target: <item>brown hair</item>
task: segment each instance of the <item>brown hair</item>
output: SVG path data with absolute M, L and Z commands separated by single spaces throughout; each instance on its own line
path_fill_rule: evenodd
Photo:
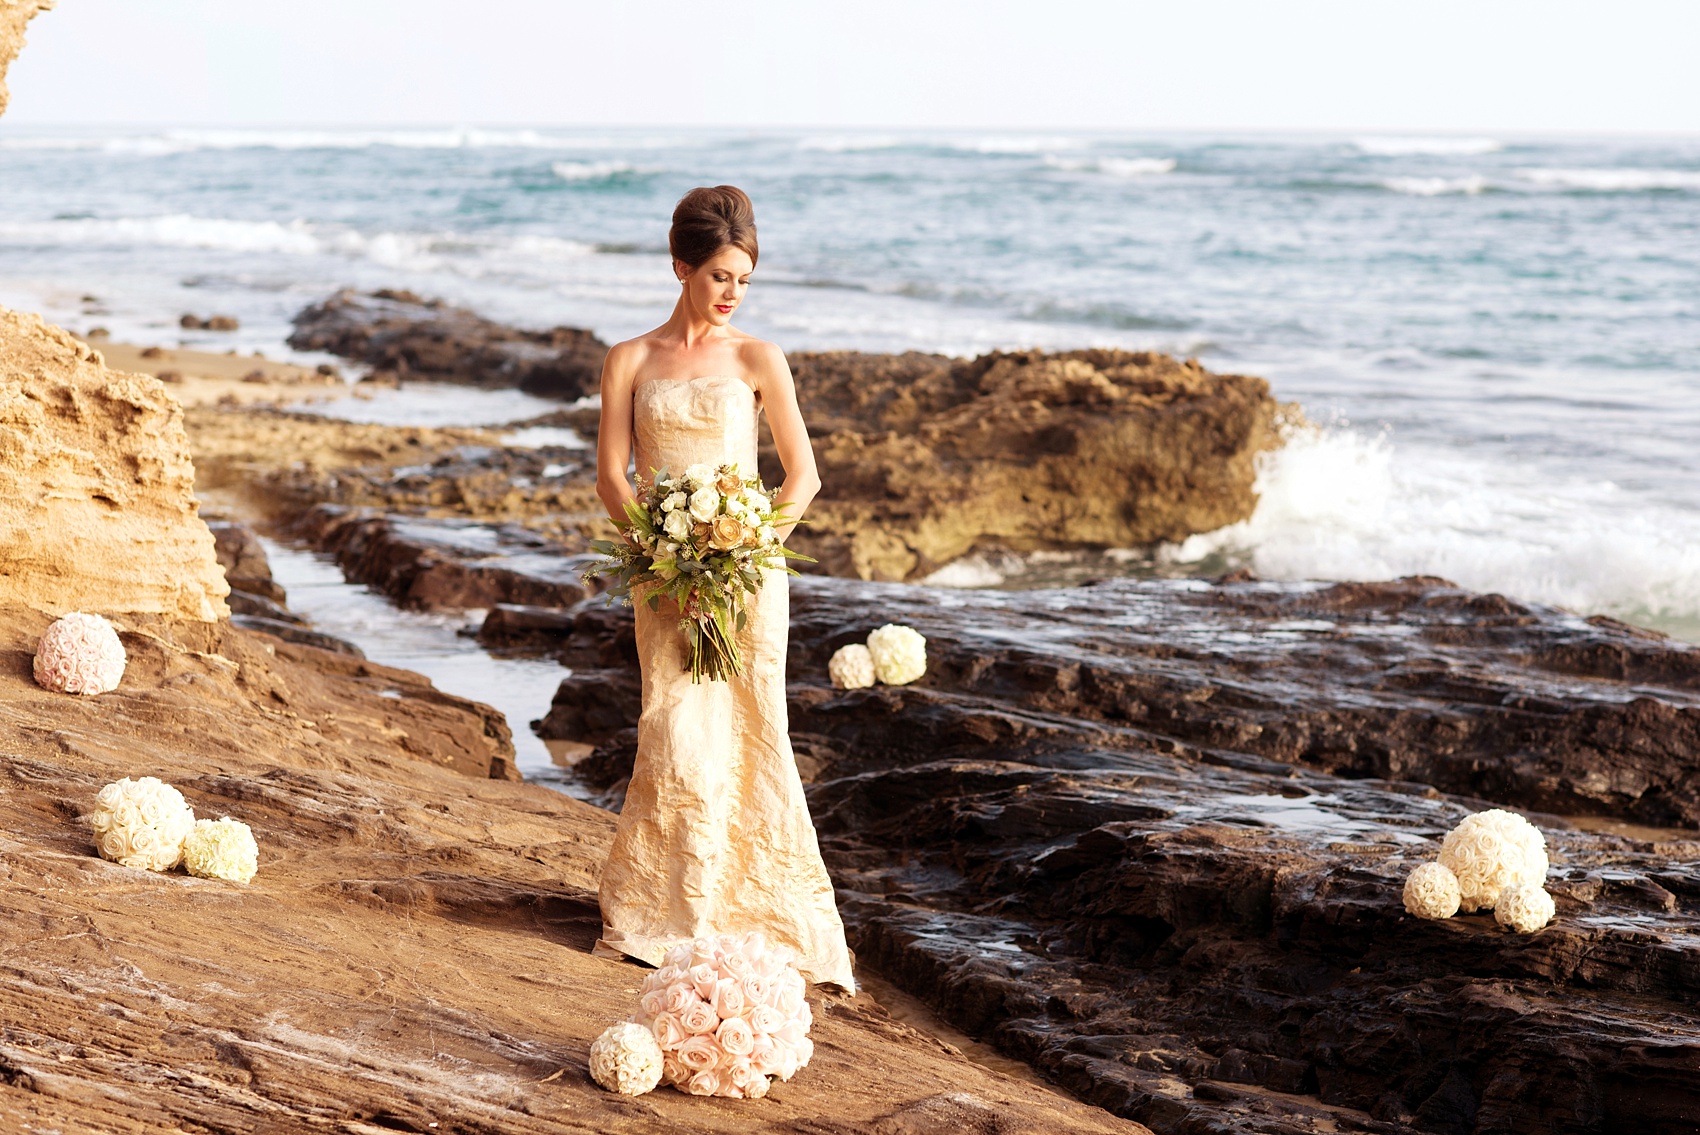
M 751 200 L 745 192 L 731 185 L 694 188 L 680 200 L 674 211 L 669 236 L 671 256 L 692 268 L 697 268 L 728 246 L 736 247 L 748 253 L 753 266 L 758 258 L 757 234 Z

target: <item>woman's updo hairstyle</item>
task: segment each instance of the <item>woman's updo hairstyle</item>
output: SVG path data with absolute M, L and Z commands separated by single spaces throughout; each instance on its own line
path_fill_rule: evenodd
M 695 270 L 726 247 L 733 246 L 747 252 L 753 266 L 758 258 L 757 234 L 751 200 L 745 192 L 731 185 L 694 188 L 680 200 L 674 211 L 669 236 L 669 245 L 672 257 Z

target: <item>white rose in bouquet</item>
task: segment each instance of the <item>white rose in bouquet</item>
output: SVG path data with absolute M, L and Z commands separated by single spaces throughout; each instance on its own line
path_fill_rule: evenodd
M 707 464 L 700 463 L 689 466 L 685 471 L 684 478 L 692 488 L 699 488 L 703 486 L 712 484 L 716 478 L 716 468 Z
M 1502 809 L 1491 809 L 1465 817 L 1443 840 L 1438 860 L 1458 878 L 1461 897 L 1460 910 L 1465 913 L 1494 907 L 1501 892 L 1513 883 L 1543 884 L 1549 867 L 1542 833 L 1522 816 Z
M 674 511 L 667 514 L 663 525 L 665 533 L 674 541 L 683 542 L 689 538 L 691 531 L 691 517 L 686 511 Z
M 1460 888 L 1457 878 L 1450 869 L 1438 863 L 1431 862 L 1418 865 L 1409 875 L 1404 886 L 1403 899 L 1406 910 L 1417 917 L 1427 919 L 1446 919 L 1457 913 L 1460 903 Z
M 35 681 L 44 688 L 57 692 L 90 695 L 106 693 L 118 688 L 126 663 L 126 654 L 115 629 L 103 616 L 74 611 L 58 619 L 49 626 L 38 641 L 33 667 Z
M 135 780 L 128 778 L 106 785 L 96 797 L 96 806 L 89 818 L 101 856 L 126 866 L 158 871 L 170 870 L 182 860 L 184 842 L 196 823 L 191 808 L 177 789 L 149 775 Z
M 204 878 L 214 878 L 246 884 L 257 874 L 257 844 L 248 825 L 227 816 L 216 820 L 198 820 L 183 842 L 183 859 L 186 870 L 192 875 Z
M 1502 925 L 1519 933 L 1533 933 L 1545 927 L 1555 916 L 1555 902 L 1540 884 L 1518 883 L 1505 887 L 1497 898 L 1494 908 L 1495 919 Z
M 879 681 L 889 685 L 899 685 L 911 683 L 923 676 L 927 667 L 924 636 L 910 627 L 894 624 L 886 624 L 871 632 L 866 643 Z
M 842 689 L 861 689 L 874 685 L 877 677 L 874 662 L 868 647 L 864 644 L 848 644 L 838 649 L 829 660 L 828 673 L 833 686 Z
M 662 501 L 661 507 L 663 512 L 670 513 L 684 507 L 687 501 L 687 495 L 682 492 L 673 492 Z
M 700 522 L 706 523 L 712 520 L 719 510 L 721 498 L 717 489 L 710 485 L 699 489 L 691 494 L 688 507 L 691 517 Z
M 664 1061 L 662 1049 L 650 1028 L 630 1021 L 613 1024 L 595 1039 L 590 1050 L 589 1067 L 593 1080 L 604 1089 L 624 1095 L 642 1095 L 654 1089 L 662 1079 Z

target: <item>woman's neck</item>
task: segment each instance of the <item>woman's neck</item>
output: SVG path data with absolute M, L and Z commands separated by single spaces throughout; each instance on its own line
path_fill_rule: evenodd
M 708 341 L 726 337 L 727 327 L 716 325 L 696 315 L 688 309 L 685 298 L 681 296 L 663 329 L 668 336 L 677 339 L 687 351 Z

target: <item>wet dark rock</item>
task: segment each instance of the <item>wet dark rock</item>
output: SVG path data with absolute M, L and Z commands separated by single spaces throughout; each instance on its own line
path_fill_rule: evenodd
M 572 612 L 561 608 L 499 603 L 490 608 L 477 634 L 478 642 L 495 649 L 525 650 L 550 652 L 560 647 L 573 631 L 576 618 Z
M 262 616 L 238 613 L 231 616 L 231 623 L 248 630 L 263 632 L 285 641 L 364 659 L 364 651 L 357 645 L 339 637 L 304 626 L 299 619 L 286 620 Z
M 297 349 L 328 351 L 406 380 L 446 381 L 495 388 L 515 387 L 538 396 L 572 400 L 597 392 L 606 345 L 590 331 L 565 326 L 539 331 L 522 330 L 484 319 L 470 311 L 404 291 L 386 290 L 365 294 L 346 289 L 296 315 L 289 344 Z
M 239 522 L 220 519 L 209 519 L 205 522 L 215 539 L 215 553 L 232 589 L 249 593 L 280 605 L 287 605 L 286 591 L 273 580 L 268 558 L 258 535 L 253 529 Z
M 305 626 L 305 620 L 289 611 L 287 607 L 263 596 L 240 590 L 232 590 L 226 601 L 232 613 L 241 615 L 254 616 Z
M 311 510 L 295 525 L 295 534 L 320 550 L 331 553 L 350 580 L 370 586 L 405 606 L 425 610 L 486 608 L 502 603 L 561 607 L 575 603 L 591 592 L 580 579 L 592 557 L 572 554 L 531 531 L 517 526 L 391 516 L 327 503 Z
M 191 330 L 234 331 L 240 329 L 240 322 L 237 317 L 226 315 L 215 315 L 204 318 L 191 313 L 185 313 L 180 318 L 179 323 L 182 328 Z
M 971 1034 L 993 1042 L 1083 1097 L 1164 1133 L 1345 1130 L 1455 1132 L 1688 1131 L 1700 1118 L 1700 838 L 1693 731 L 1700 700 L 1700 651 L 1638 629 L 1463 591 L 1439 579 L 1339 586 L 1119 581 L 1049 593 L 953 593 L 812 578 L 793 582 L 791 725 L 812 768 L 811 803 L 857 956 Z M 1486 914 L 1422 923 L 1402 911 L 1401 881 L 1463 814 L 1494 803 L 1527 812 L 1547 832 L 1559 918 L 1536 936 L 1505 932 Z M 616 797 L 630 766 L 637 701 L 627 612 L 586 605 L 559 655 L 576 661 L 540 731 L 598 746 L 577 768 Z M 914 686 L 836 692 L 823 679 L 829 653 L 886 620 L 910 623 L 929 636 L 930 673 Z

